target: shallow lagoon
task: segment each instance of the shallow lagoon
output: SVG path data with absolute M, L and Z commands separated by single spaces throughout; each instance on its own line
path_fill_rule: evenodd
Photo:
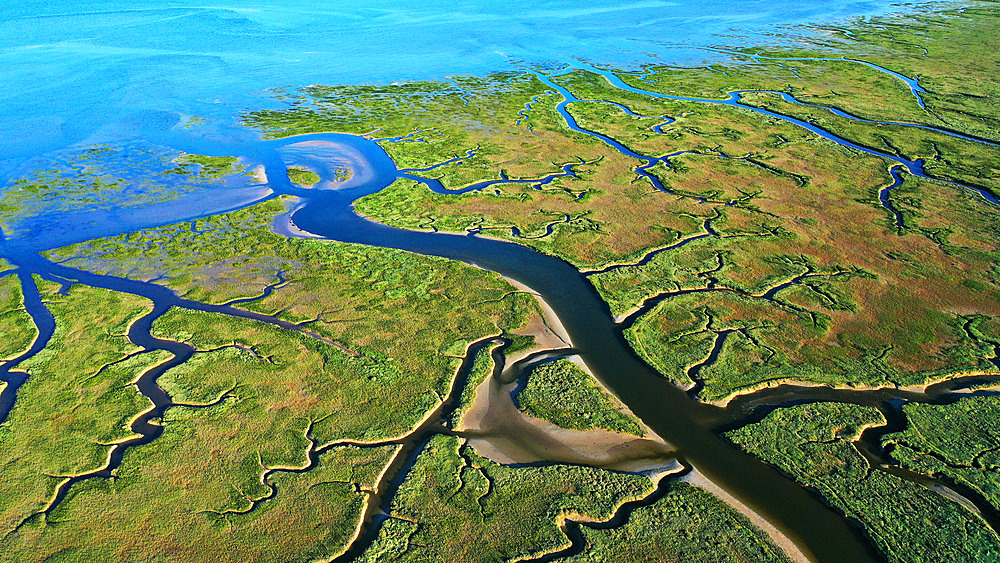
M 312 84 L 385 83 L 402 80 L 444 79 L 449 76 L 589 62 L 597 66 L 637 69 L 648 63 L 703 64 L 726 56 L 705 47 L 789 41 L 806 30 L 796 24 L 830 24 L 902 8 L 875 1 L 773 3 L 762 0 L 648 1 L 622 6 L 612 2 L 553 0 L 529 3 L 471 2 L 455 10 L 451 4 L 405 0 L 378 3 L 302 0 L 280 4 L 255 1 L 203 6 L 189 0 L 152 2 L 129 10 L 107 0 L 45 4 L 16 0 L 0 5 L 0 190 L 11 191 L 14 180 L 33 177 L 38 169 L 76 174 L 75 166 L 64 168 L 84 148 L 104 143 L 131 153 L 130 146 L 144 145 L 168 160 L 180 150 L 202 154 L 247 155 L 259 134 L 236 124 L 237 116 L 249 109 L 283 106 L 279 90 Z M 245 175 L 246 189 L 210 190 L 157 176 L 159 200 L 150 202 L 144 186 L 151 180 L 147 166 L 105 161 L 118 171 L 108 178 L 124 187 L 119 193 L 103 192 L 98 207 L 115 210 L 173 201 L 189 212 L 179 214 L 161 205 L 148 211 L 168 222 L 202 216 L 256 201 L 263 195 Z M 88 239 L 151 225 L 122 222 L 119 212 L 113 217 L 95 216 L 90 203 L 51 206 L 49 198 L 0 221 L 8 242 L 29 240 L 33 248 L 49 248 L 81 239 L 80 225 L 89 225 Z
M 148 2 L 138 9 L 122 9 L 120 3 L 106 0 L 43 3 L 15 0 L 0 5 L 0 158 L 0 181 L 29 156 L 109 136 L 133 136 L 136 129 L 171 126 L 179 115 L 215 116 L 228 124 L 238 111 L 274 102 L 268 89 L 317 83 L 351 83 L 440 78 L 461 73 L 479 74 L 532 64 L 557 64 L 573 57 L 626 68 L 648 62 L 693 63 L 719 56 L 699 47 L 722 44 L 776 42 L 789 24 L 834 22 L 901 9 L 883 2 L 805 0 L 791 4 L 758 0 L 650 0 L 623 7 L 613 2 L 554 0 L 525 3 L 470 2 L 455 10 L 455 4 L 412 0 L 380 2 L 302 0 L 279 3 L 255 1 L 206 5 L 189 0 Z

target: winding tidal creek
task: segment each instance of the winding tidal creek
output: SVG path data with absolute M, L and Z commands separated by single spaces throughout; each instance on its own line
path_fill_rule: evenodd
M 872 405 L 885 414 L 888 424 L 863 434 L 864 454 L 874 465 L 916 482 L 921 479 L 887 463 L 878 440 L 883 434 L 906 427 L 900 404 L 905 401 L 945 403 L 970 394 L 967 387 L 996 380 L 993 376 L 957 378 L 921 393 L 898 390 L 861 391 L 785 385 L 736 397 L 724 407 L 702 403 L 658 374 L 630 349 L 622 330 L 655 301 L 623 321 L 614 317 L 585 274 L 558 258 L 519 245 L 469 233 L 463 234 L 404 230 L 373 222 L 353 212 L 353 201 L 379 191 L 399 178 L 415 179 L 440 192 L 449 193 L 434 181 L 422 178 L 419 170 L 400 170 L 377 143 L 364 137 L 340 134 L 308 134 L 283 139 L 229 144 L 191 137 L 175 128 L 168 133 L 156 132 L 158 143 L 189 153 L 222 156 L 236 155 L 266 170 L 271 195 L 295 195 L 300 202 L 288 219 L 295 229 L 330 240 L 403 250 L 470 263 L 510 278 L 537 292 L 565 328 L 572 348 L 598 380 L 650 428 L 672 446 L 680 463 L 697 471 L 774 525 L 808 556 L 825 561 L 870 561 L 882 558 L 862 531 L 814 494 L 770 466 L 736 448 L 718 434 L 758 421 L 774 408 L 824 400 Z M 44 242 L 0 241 L 0 255 L 15 265 L 25 293 L 25 304 L 41 334 L 29 350 L 0 369 L 0 378 L 8 384 L 0 396 L 0 422 L 6 419 L 27 376 L 16 367 L 41 350 L 54 332 L 54 321 L 42 303 L 31 275 L 65 284 L 79 283 L 142 296 L 154 302 L 153 311 L 131 326 L 128 338 L 146 350 L 168 350 L 174 358 L 145 373 L 137 385 L 154 406 L 132 422 L 132 430 L 139 436 L 115 446 L 102 470 L 67 479 L 60 485 L 47 511 L 57 505 L 77 481 L 110 475 L 128 449 L 156 440 L 164 428 L 154 422 L 174 403 L 156 383 L 157 376 L 193 355 L 190 345 L 156 339 L 149 333 L 154 321 L 172 307 L 214 312 L 262 321 L 290 330 L 304 330 L 279 319 L 238 308 L 239 303 L 208 305 L 181 298 L 157 284 L 85 272 L 43 258 Z M 909 160 L 858 145 L 802 121 L 740 103 L 740 91 L 721 101 L 674 97 L 632 88 L 610 73 L 599 72 L 613 85 L 627 91 L 658 97 L 737 106 L 796 124 L 843 146 L 885 158 L 892 166 L 894 183 L 881 194 L 881 202 L 900 220 L 889 196 L 903 171 L 926 178 L 919 160 Z M 565 107 L 578 99 L 549 75 L 538 76 L 565 99 L 557 108 L 571 129 L 597 138 L 621 153 L 643 162 L 634 171 L 660 189 L 665 189 L 646 169 L 668 157 L 652 158 L 637 154 L 612 139 L 579 127 Z M 430 426 L 406 443 L 377 502 L 384 506 L 433 430 Z M 304 165 L 320 173 L 318 189 L 302 189 L 288 182 L 286 170 L 291 165 Z M 957 490 L 952 483 L 950 489 L 973 504 L 995 529 L 998 521 L 995 511 L 971 491 Z M 323 159 L 332 150 L 351 162 L 352 176 L 343 182 Z M 162 226 L 220 212 L 203 209 L 150 222 L 147 227 Z M 468 353 L 458 378 L 466 378 L 471 356 L 488 344 L 501 346 L 502 340 L 478 342 Z M 524 183 L 544 184 L 557 177 L 574 174 L 570 165 L 555 174 Z M 363 538 L 375 538 L 378 519 L 373 511 Z M 355 544 L 344 557 L 359 555 L 367 543 Z M 470 187 L 475 190 L 508 180 L 503 179 Z M 619 525 L 627 516 L 627 510 L 609 525 Z M 998 202 L 989 194 L 978 190 L 992 205 Z M 705 226 L 706 236 L 714 234 L 709 219 Z M 319 452 L 310 453 L 311 464 Z

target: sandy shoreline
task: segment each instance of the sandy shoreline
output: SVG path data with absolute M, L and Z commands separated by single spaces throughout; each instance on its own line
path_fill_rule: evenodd
M 251 169 L 250 174 L 261 184 L 268 184 L 268 179 L 264 165 L 258 165 Z
M 698 470 L 693 468 L 688 474 L 680 478 L 680 480 L 709 492 L 743 515 L 754 525 L 769 536 L 773 543 L 783 550 L 788 557 L 795 563 L 809 563 L 811 560 L 791 539 L 752 509 L 737 499 L 703 475 Z
M 545 326 L 550 330 L 552 334 L 558 338 L 565 347 L 572 347 L 572 341 L 561 321 L 550 306 L 541 296 L 538 292 L 526 285 L 512 278 L 500 275 L 503 279 L 518 289 L 534 296 L 542 310 L 542 316 Z M 544 344 L 538 343 L 538 346 L 545 347 L 549 347 Z
M 499 463 L 510 464 L 543 461 L 578 464 L 632 471 L 657 471 L 674 460 L 673 448 L 639 421 L 647 436 L 641 437 L 600 429 L 579 430 L 562 428 L 549 421 L 533 417 L 517 409 L 510 395 L 517 383 L 504 384 L 492 376 L 484 379 L 476 388 L 475 397 L 456 430 L 483 456 Z M 541 318 L 534 319 L 518 333 L 535 336 L 536 345 L 505 358 L 505 369 L 514 363 L 537 352 L 571 347 L 571 339 L 552 308 L 533 289 L 513 279 L 504 277 L 513 287 L 535 296 L 542 311 Z M 590 374 L 590 368 L 574 353 L 575 362 Z M 631 414 L 620 400 L 605 389 L 615 402 Z
M 272 229 L 277 234 L 291 238 L 307 238 L 329 240 L 324 237 L 301 229 L 296 225 L 292 219 L 292 215 L 299 209 L 302 204 L 301 201 L 292 207 L 286 212 L 274 218 L 272 222 Z
M 629 471 L 651 471 L 662 467 L 675 457 L 673 449 L 665 442 L 601 429 L 578 430 L 562 428 L 549 421 L 530 416 L 517 409 L 510 395 L 517 383 L 503 385 L 492 377 L 488 377 L 477 387 L 475 398 L 457 429 L 457 433 L 466 438 L 480 455 L 502 464 L 515 464 L 539 462 L 569 463 Z
M 534 353 L 547 349 L 553 349 L 558 347 L 557 343 L 552 341 L 551 336 L 558 338 L 558 342 L 572 347 L 571 340 L 562 323 L 549 304 L 536 291 L 516 280 L 505 276 L 501 276 L 505 280 L 525 292 L 534 295 L 541 308 L 545 332 L 541 333 L 529 333 L 536 338 L 536 346 L 517 353 L 508 358 L 506 364 L 510 365 Z M 665 443 L 667 442 L 644 423 L 625 403 L 598 379 L 582 357 L 577 354 L 571 354 L 567 358 L 579 367 L 592 378 L 595 383 L 608 395 L 620 410 L 636 420 L 643 431 L 643 436 Z
M 742 396 L 749 395 L 765 389 L 788 385 L 813 388 L 828 388 L 832 390 L 836 390 L 866 392 L 888 390 L 915 393 L 925 393 L 929 387 L 951 380 L 965 377 L 1000 376 L 1000 370 L 973 370 L 962 372 L 957 372 L 929 380 L 923 383 L 905 386 L 891 385 L 860 385 L 856 386 L 844 385 L 833 385 L 825 383 L 799 381 L 792 379 L 785 379 L 766 382 L 736 391 L 723 398 L 704 402 L 708 404 L 725 408 L 732 401 Z

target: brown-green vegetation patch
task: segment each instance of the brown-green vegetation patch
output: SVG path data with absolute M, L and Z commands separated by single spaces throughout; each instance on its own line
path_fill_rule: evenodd
M 996 317 L 988 255 L 981 247 L 988 238 L 977 229 L 968 229 L 976 236 L 962 247 L 952 246 L 948 251 L 926 250 L 949 263 L 965 262 L 961 268 L 933 268 L 902 252 L 881 258 L 878 276 L 856 267 L 820 266 L 821 257 L 779 255 L 754 257 L 748 249 L 710 238 L 690 242 L 682 251 L 659 253 L 646 266 L 621 268 L 592 277 L 598 290 L 619 310 L 629 304 L 628 296 L 661 295 L 664 301 L 637 320 L 626 333 L 635 349 L 664 375 L 683 386 L 692 385 L 688 372 L 699 365 L 697 377 L 705 382 L 704 398 L 717 399 L 758 385 L 785 380 L 857 385 L 904 385 L 920 383 L 952 373 L 992 368 L 993 347 L 985 340 L 963 329 L 969 316 L 989 312 L 986 318 Z M 919 245 L 933 245 L 929 239 Z M 975 263 L 985 270 L 971 268 Z
M 1000 540 L 980 517 L 963 506 L 923 486 L 900 478 L 870 465 L 852 443 L 866 426 L 884 424 L 883 416 L 872 408 L 832 402 L 778 409 L 759 422 L 728 433 L 727 437 L 740 447 L 774 465 L 802 484 L 816 490 L 833 506 L 861 524 L 889 561 L 982 561 L 1000 558 Z
M 293 324 L 289 327 L 175 307 L 155 322 L 153 332 L 157 338 L 187 342 L 196 349 L 193 358 L 161 375 L 158 383 L 177 404 L 166 412 L 164 436 L 128 451 L 114 481 L 92 479 L 76 484 L 49 518 L 34 518 L 7 540 L 19 552 L 44 544 L 53 548 L 82 545 L 81 558 L 104 557 L 113 547 L 96 520 L 109 518 L 136 540 L 122 549 L 132 557 L 175 552 L 180 559 L 205 560 L 250 552 L 305 559 L 337 555 L 354 532 L 374 476 L 381 473 L 396 447 L 355 448 L 339 442 L 377 444 L 405 435 L 428 416 L 451 390 L 461 357 L 470 341 L 520 328 L 538 310 L 535 301 L 494 274 L 459 263 L 397 251 L 317 240 L 289 239 L 270 232 L 269 224 L 286 206 L 273 200 L 242 211 L 200 221 L 194 228 L 166 227 L 59 250 L 75 265 L 114 275 L 156 278 L 188 297 L 215 304 L 242 298 L 236 303 Z M 46 501 L 58 480 L 46 478 L 35 504 L 19 509 L 7 531 Z M 334 471 L 354 476 L 338 478 L 323 470 L 328 456 L 349 450 L 357 454 Z M 44 290 L 53 307 L 62 299 L 54 285 Z M 114 334 L 124 334 L 128 326 L 97 321 Z M 15 416 L 33 404 L 28 384 L 26 401 L 17 405 Z M 118 421 L 117 412 L 102 404 L 101 416 Z M 33 360 L 41 363 L 60 349 L 56 345 Z M 314 468 L 309 452 L 326 451 Z M 89 357 L 101 349 L 92 346 L 78 350 Z M 74 526 L 51 526 L 54 521 L 73 520 Z M 96 509 L 106 503 L 115 505 L 113 513 Z M 119 387 L 133 396 L 141 400 L 132 387 Z M 243 287 L 257 276 L 259 286 Z M 286 534 L 265 533 L 279 526 Z M 432 327 L 426 324 L 427 317 L 440 320 Z M 107 447 L 89 456 L 97 460 Z M 49 411 L 34 407 L 39 417 Z
M 831 106 L 868 119 L 884 120 L 891 115 L 895 120 L 956 129 L 1000 140 L 1000 125 L 989 101 L 997 95 L 997 86 L 987 62 L 997 58 L 995 44 L 983 38 L 990 37 L 999 17 L 991 3 L 963 7 L 961 12 L 930 6 L 925 12 L 904 18 L 892 17 L 877 18 L 843 27 L 822 27 L 818 33 L 800 38 L 798 48 L 751 48 L 733 52 L 728 63 L 678 72 L 676 68 L 664 67 L 642 77 L 623 76 L 626 82 L 675 94 L 722 99 L 730 91 L 760 89 L 786 91 L 807 102 Z M 910 77 L 918 77 L 923 91 L 920 95 L 926 107 L 922 108 L 907 84 L 892 75 L 862 64 L 858 60 L 874 63 Z
M 308 453 L 319 444 L 345 438 L 361 439 L 404 433 L 440 401 L 437 392 L 403 381 L 392 390 L 369 359 L 359 359 L 324 341 L 255 321 L 176 309 L 158 320 L 154 329 L 160 338 L 190 340 L 197 349 L 191 361 L 169 370 L 158 381 L 178 405 L 164 415 L 164 434 L 152 443 L 129 449 L 113 480 L 98 478 L 78 483 L 50 515 L 32 519 L 8 536 L 26 516 L 45 508 L 60 477 L 102 467 L 110 443 L 131 435 L 125 421 L 149 404 L 127 383 L 169 354 L 147 353 L 128 347 L 123 335 L 134 318 L 150 310 L 147 302 L 127 295 L 73 286 L 66 298 L 55 292 L 59 287 L 46 283 L 44 292 L 58 324 L 52 345 L 25 365 L 33 376 L 22 389 L 9 423 L 0 429 L 10 460 L 3 465 L 12 485 L 4 491 L 4 551 L 52 554 L 68 548 L 79 558 L 90 560 L 121 556 L 140 558 L 165 554 L 189 561 L 236 560 L 248 551 L 270 558 L 312 559 L 333 556 L 345 548 L 356 531 L 365 503 L 397 447 L 360 448 L 348 445 L 328 448 L 313 467 Z
M 437 362 L 440 371 L 433 371 L 431 362 L 424 370 L 405 370 L 389 358 L 350 354 L 335 346 L 300 333 L 292 332 L 260 322 L 213 314 L 174 309 L 155 323 L 154 335 L 161 338 L 183 339 L 196 347 L 197 352 L 191 360 L 167 372 L 160 380 L 161 386 L 179 402 L 198 404 L 210 403 L 227 394 L 237 397 L 239 401 L 225 402 L 230 415 L 244 421 L 242 434 L 256 437 L 265 465 L 272 458 L 288 457 L 305 448 L 307 443 L 304 433 L 308 421 L 312 421 L 310 433 L 322 443 L 343 439 L 375 441 L 404 435 L 438 405 L 451 384 L 458 361 Z M 269 413 L 262 421 L 256 421 L 262 413 Z
M 598 428 L 640 436 L 644 434 L 637 420 L 618 400 L 597 383 L 595 379 L 569 359 L 560 359 L 533 367 L 525 376 L 528 380 L 515 398 L 521 410 L 530 415 L 550 421 L 563 428 L 584 430 Z
M 852 51 L 858 56 L 911 76 L 918 76 L 922 87 L 927 90 L 922 95 L 927 108 L 917 120 L 929 120 L 935 117 L 951 126 L 1000 141 L 1000 121 L 990 100 L 995 98 L 1000 91 L 989 64 L 983 62 L 996 60 L 997 53 L 991 32 L 997 25 L 999 16 L 992 2 L 963 6 L 961 10 L 935 10 L 933 6 L 923 14 L 900 21 L 887 18 L 876 19 L 870 26 L 854 26 L 852 30 L 837 29 L 831 38 L 830 45 L 841 52 Z M 869 103 L 881 106 L 879 96 L 857 96 L 857 100 L 869 99 Z M 842 41 L 849 34 L 854 39 Z
M 458 361 L 441 351 L 459 349 L 485 336 L 519 328 L 538 307 L 532 297 L 516 290 L 497 275 L 453 261 L 393 250 L 312 239 L 288 239 L 269 230 L 271 220 L 286 209 L 280 201 L 268 201 L 251 208 L 199 221 L 195 231 L 177 225 L 60 249 L 56 255 L 77 258 L 70 263 L 97 272 L 153 278 L 164 275 L 164 283 L 190 299 L 221 304 L 232 299 L 260 299 L 238 305 L 286 320 L 343 345 L 386 377 L 381 380 L 387 385 L 401 374 L 422 374 L 431 388 L 440 390 L 451 378 Z M 428 317 L 440 320 L 432 327 L 427 324 Z M 269 296 L 263 299 L 266 287 L 274 286 Z
M 903 125 L 873 124 L 837 116 L 826 109 L 791 103 L 772 93 L 748 93 L 741 98 L 745 103 L 803 120 L 860 145 L 913 160 L 919 158 L 925 159 L 924 171 L 931 176 L 989 188 L 994 193 L 1000 193 L 996 158 L 1000 151 L 998 147 L 956 137 L 951 135 Z
M 320 181 L 320 177 L 316 172 L 306 168 L 297 166 L 292 166 L 287 169 L 287 173 L 290 181 L 303 186 L 312 186 Z
M 482 192 L 456 196 L 436 194 L 408 180 L 358 202 L 358 211 L 377 220 L 408 229 L 430 226 L 443 230 L 481 228 L 493 236 L 510 236 L 510 227 L 515 227 L 525 236 L 515 240 L 586 265 L 601 264 L 671 240 L 671 227 L 684 228 L 685 221 L 659 205 L 635 206 L 632 197 L 644 197 L 653 187 L 646 182 L 637 182 L 633 168 L 639 164 L 589 136 L 571 131 L 555 110 L 558 96 L 543 96 L 532 108 L 532 129 L 517 123 L 525 103 L 544 91 L 544 85 L 530 74 L 473 82 L 465 99 L 451 93 L 449 84 L 438 84 L 430 96 L 410 97 L 410 90 L 432 88 L 427 82 L 359 93 L 360 99 L 337 96 L 317 97 L 314 89 L 303 90 L 301 105 L 285 112 L 256 112 L 247 118 L 252 125 L 281 134 L 314 130 L 328 130 L 363 133 L 376 126 L 374 137 L 414 134 L 407 139 L 427 142 L 381 142 L 400 168 L 420 168 L 459 157 L 461 161 L 429 171 L 414 173 L 439 179 L 447 189 L 461 188 L 478 181 L 499 180 L 502 172 L 509 179 L 541 178 L 562 171 L 563 165 L 572 164 L 576 177 L 558 178 L 538 189 L 530 184 L 501 183 Z M 620 218 L 635 213 L 643 214 L 642 225 L 663 225 L 654 229 L 633 229 L 634 222 L 625 226 Z M 337 104 L 348 104 L 354 109 L 360 102 L 365 119 Z M 396 95 L 399 108 L 384 101 Z M 549 225 L 554 225 L 553 235 L 544 236 Z
M 586 467 L 558 466 L 511 468 L 486 460 L 453 436 L 436 436 L 429 442 L 399 490 L 376 540 L 363 556 L 361 561 L 422 561 L 433 560 L 472 561 L 509 560 L 556 550 L 569 544 L 556 522 L 563 517 L 588 518 L 602 520 L 610 517 L 621 503 L 646 496 L 654 488 L 648 476 L 612 472 Z
M 878 193 L 892 182 L 888 161 L 838 145 L 796 125 L 743 108 L 653 97 L 617 89 L 596 72 L 576 71 L 554 79 L 582 99 L 566 108 L 583 128 L 608 136 L 645 156 L 676 155 L 649 169 L 671 193 L 661 193 L 633 170 L 640 163 L 587 136 L 568 131 L 554 107 L 559 100 L 531 75 L 508 76 L 504 86 L 479 81 L 471 97 L 458 96 L 453 85 L 418 83 L 374 91 L 304 90 L 295 111 L 252 116 L 251 124 L 267 129 L 303 127 L 320 118 L 328 129 L 348 130 L 352 119 L 367 124 L 342 109 L 348 102 L 381 111 L 389 97 L 402 102 L 383 119 L 417 108 L 401 128 L 386 131 L 426 143 L 382 142 L 402 166 L 424 166 L 477 150 L 473 156 L 427 173 L 453 188 L 500 175 L 522 178 L 558 170 L 544 166 L 581 160 L 574 178 L 561 178 L 542 188 L 507 183 L 464 195 L 438 195 L 409 179 L 359 201 L 358 209 L 368 217 L 407 229 L 480 230 L 592 268 L 640 261 L 649 252 L 675 245 L 641 266 L 614 269 L 590 278 L 616 314 L 632 311 L 653 295 L 680 290 L 723 288 L 730 296 L 702 295 L 707 300 L 741 298 L 742 319 L 720 343 L 720 357 L 698 373 L 710 398 L 784 379 L 874 385 L 918 383 L 957 372 L 989 366 L 985 347 L 959 329 L 966 315 L 1000 316 L 997 256 L 1000 233 L 997 210 L 972 191 L 903 174 L 903 182 L 881 203 Z M 928 174 L 990 187 L 996 183 L 996 147 L 928 129 L 860 122 L 836 115 L 825 109 L 794 104 L 761 90 L 788 92 L 803 102 L 834 107 L 867 119 L 918 123 L 971 136 L 997 138 L 982 99 L 990 99 L 994 80 L 955 49 L 964 45 L 991 61 L 997 56 L 975 39 L 997 19 L 989 10 L 975 9 L 958 16 L 924 15 L 901 26 L 889 21 L 857 24 L 850 35 L 834 30 L 797 49 L 735 52 L 730 63 L 709 69 L 658 68 L 643 78 L 622 75 L 626 82 L 654 91 L 723 100 L 734 90 L 748 90 L 743 101 L 813 122 L 849 140 L 910 159 L 922 158 Z M 660 346 L 682 336 L 644 320 L 646 354 L 670 379 L 689 385 L 687 371 L 709 355 L 717 338 L 703 331 L 683 337 L 692 353 L 671 360 Z M 903 80 L 865 64 L 840 58 L 844 53 L 924 79 L 926 111 Z M 948 68 L 961 68 L 982 79 L 962 90 Z M 843 275 L 795 280 L 805 262 L 819 272 L 844 271 Z M 517 113 L 533 97 L 530 131 Z M 524 161 L 501 156 L 536 154 L 536 168 L 519 167 Z M 435 109 L 455 110 L 462 118 L 449 124 Z M 760 297 L 787 281 L 792 283 L 764 301 Z M 435 91 L 426 101 L 410 97 L 416 91 Z M 642 117 L 632 116 L 611 103 L 622 104 Z
M 992 285 L 995 291 L 1000 289 L 1000 276 L 990 270 L 997 257 L 996 239 L 1000 234 L 1000 215 L 995 208 L 986 203 L 981 195 L 973 191 L 904 174 L 902 184 L 891 190 L 889 196 L 893 205 L 902 215 L 902 232 L 910 232 L 921 235 L 938 244 L 943 253 L 959 258 L 967 269 L 982 268 L 986 270 L 974 286 L 982 288 Z
M 586 544 L 583 553 L 562 559 L 569 562 L 582 563 L 613 562 L 617 561 L 712 562 L 787 561 L 786 557 L 763 532 L 753 526 L 748 520 L 710 493 L 683 482 L 672 482 L 663 497 L 650 506 L 638 508 L 632 512 L 627 522 L 619 527 L 608 529 L 581 528 Z
M 531 98 L 545 92 L 545 85 L 531 74 L 499 73 L 485 77 L 456 77 L 453 82 L 412 82 L 381 86 L 313 86 L 284 94 L 293 103 L 289 109 L 251 112 L 245 115 L 245 122 L 275 138 L 308 132 L 331 131 L 366 135 L 378 139 L 400 168 L 423 168 L 460 156 L 474 148 L 475 155 L 433 171 L 448 188 L 456 188 L 481 180 L 496 178 L 499 170 L 506 170 L 511 177 L 538 177 L 556 169 L 551 162 L 566 160 L 565 152 L 586 151 L 577 155 L 589 159 L 595 156 L 595 143 L 585 138 L 576 138 L 552 110 L 558 101 L 549 95 L 533 106 L 530 130 L 525 123 L 518 124 L 519 113 Z M 560 154 L 559 148 L 570 148 Z
M 677 293 L 633 328 L 644 336 L 633 339 L 649 359 L 661 356 L 680 366 L 657 365 L 669 378 L 685 383 L 681 368 L 695 364 L 696 356 L 704 358 L 714 337 L 692 319 L 682 326 L 661 315 L 694 315 L 675 311 L 678 306 L 694 308 L 720 300 L 742 300 L 744 327 L 757 326 L 756 335 L 773 340 L 761 348 L 747 334 L 727 336 L 726 347 L 738 344 L 762 365 L 733 365 L 729 372 L 714 372 L 729 379 L 706 380 L 707 397 L 719 398 L 731 391 L 782 379 L 871 384 L 922 382 L 945 374 L 989 367 L 989 349 L 960 330 L 965 315 L 978 314 L 994 317 L 999 314 L 996 263 L 1000 213 L 972 191 L 904 175 L 902 184 L 889 194 L 904 220 L 903 229 L 886 228 L 893 215 L 878 205 L 878 189 L 890 181 L 870 179 L 860 184 L 813 177 L 798 198 L 786 200 L 758 199 L 760 210 L 774 216 L 758 228 L 781 228 L 774 237 L 726 236 L 722 230 L 733 211 L 711 223 L 720 236 L 708 236 L 656 255 L 643 266 L 622 267 L 590 277 L 615 312 L 628 312 L 650 296 Z M 667 358 L 665 345 L 681 338 L 700 341 L 695 356 Z M 803 193 L 822 185 L 814 198 Z

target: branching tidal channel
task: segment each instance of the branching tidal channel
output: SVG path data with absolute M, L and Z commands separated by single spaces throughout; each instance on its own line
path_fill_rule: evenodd
M 513 243 L 477 236 L 478 231 L 462 234 L 402 230 L 373 222 L 354 214 L 352 203 L 362 196 L 378 192 L 400 177 L 423 181 L 438 193 L 458 193 L 513 181 L 505 177 L 453 192 L 417 175 L 425 170 L 399 170 L 378 144 L 362 137 L 338 134 L 307 134 L 279 140 L 235 144 L 199 139 L 178 128 L 144 133 L 160 144 L 190 153 L 218 156 L 240 155 L 244 160 L 264 167 L 273 193 L 297 196 L 302 204 L 290 217 L 296 228 L 327 239 L 403 250 L 475 264 L 519 281 L 539 294 L 555 313 L 569 335 L 573 348 L 600 381 L 649 427 L 675 447 L 682 464 L 693 467 L 781 530 L 806 554 L 821 560 L 861 561 L 882 559 L 864 533 L 812 493 L 771 467 L 734 447 L 718 434 L 759 421 L 773 409 L 810 402 L 834 401 L 870 405 L 880 410 L 888 422 L 884 427 L 866 430 L 859 443 L 874 467 L 927 485 L 931 478 L 901 470 L 881 447 L 881 436 L 907 426 L 900 405 L 905 401 L 943 403 L 971 394 L 970 386 L 1000 380 L 994 375 L 959 378 L 932 387 L 923 393 L 894 390 L 862 391 L 785 385 L 740 396 L 723 407 L 705 404 L 664 379 L 631 351 L 622 331 L 635 317 L 619 324 L 582 272 L 562 260 Z M 7 384 L 0 397 L 0 423 L 7 419 L 16 402 L 17 391 L 29 377 L 16 367 L 45 348 L 56 327 L 35 285 L 33 275 L 62 284 L 75 283 L 141 296 L 153 302 L 153 310 L 131 325 L 127 338 L 145 351 L 167 350 L 172 358 L 143 372 L 135 386 L 153 405 L 131 423 L 136 436 L 110 446 L 105 466 L 84 474 L 63 477 L 48 506 L 29 518 L 46 518 L 65 498 L 75 484 L 88 479 L 113 477 L 127 450 L 150 443 L 164 432 L 158 421 L 170 407 L 197 408 L 175 403 L 157 383 L 158 376 L 190 359 L 196 350 L 187 343 L 157 339 L 150 334 L 154 321 L 174 307 L 221 314 L 267 323 L 347 349 L 294 323 L 240 308 L 248 299 L 215 306 L 183 298 L 159 284 L 87 272 L 44 259 L 39 244 L 0 239 L 0 254 L 15 266 L 27 309 L 40 334 L 26 352 L 0 366 L 0 379 Z M 370 495 L 361 534 L 339 559 L 346 560 L 359 556 L 375 537 L 394 494 L 423 447 L 435 432 L 452 432 L 447 423 L 465 384 L 476 352 L 488 345 L 497 345 L 493 353 L 500 371 L 505 341 L 490 338 L 470 346 L 449 395 L 427 421 L 404 438 L 372 446 L 400 446 L 386 474 Z M 279 148 L 298 144 L 296 165 L 309 162 L 307 142 L 345 147 L 361 156 L 364 169 L 333 190 L 307 190 L 289 183 Z M 912 175 L 926 177 L 920 162 L 863 147 L 800 120 L 740 103 L 741 91 L 724 100 L 686 98 L 650 92 L 627 85 L 611 73 L 585 67 L 605 77 L 611 85 L 632 93 L 699 103 L 736 106 L 797 125 L 849 149 L 882 157 L 892 164 L 895 183 L 904 168 Z M 670 158 L 641 156 L 612 138 L 581 128 L 565 108 L 578 99 L 549 75 L 537 74 L 547 87 L 564 97 L 556 108 L 572 131 L 598 139 L 624 155 L 640 162 L 634 172 L 660 192 L 667 190 L 647 169 Z M 276 471 L 305 472 L 316 466 L 320 453 L 339 444 L 318 445 L 306 431 L 310 444 L 303 467 L 265 470 L 260 479 L 270 493 L 252 501 L 249 510 L 279 493 L 267 478 Z M 967 499 L 996 530 L 1000 519 L 988 502 L 952 483 L 939 483 Z M 559 177 L 572 176 L 574 164 L 566 164 L 543 178 L 516 181 L 542 186 Z M 147 226 L 154 227 L 199 218 L 197 212 Z M 607 526 L 626 522 L 631 507 L 624 507 Z M 881 202 L 899 219 L 886 188 Z M 717 235 L 707 217 L 701 237 Z M 578 535 L 566 555 L 583 549 Z M 993 205 L 997 200 L 986 191 L 972 187 Z M 656 252 L 677 249 L 689 240 L 685 240 Z M 709 283 L 702 291 L 726 291 Z M 331 174 L 326 165 L 310 167 Z M 773 299 L 777 289 L 759 297 Z M 788 283 L 803 282 L 805 274 Z

